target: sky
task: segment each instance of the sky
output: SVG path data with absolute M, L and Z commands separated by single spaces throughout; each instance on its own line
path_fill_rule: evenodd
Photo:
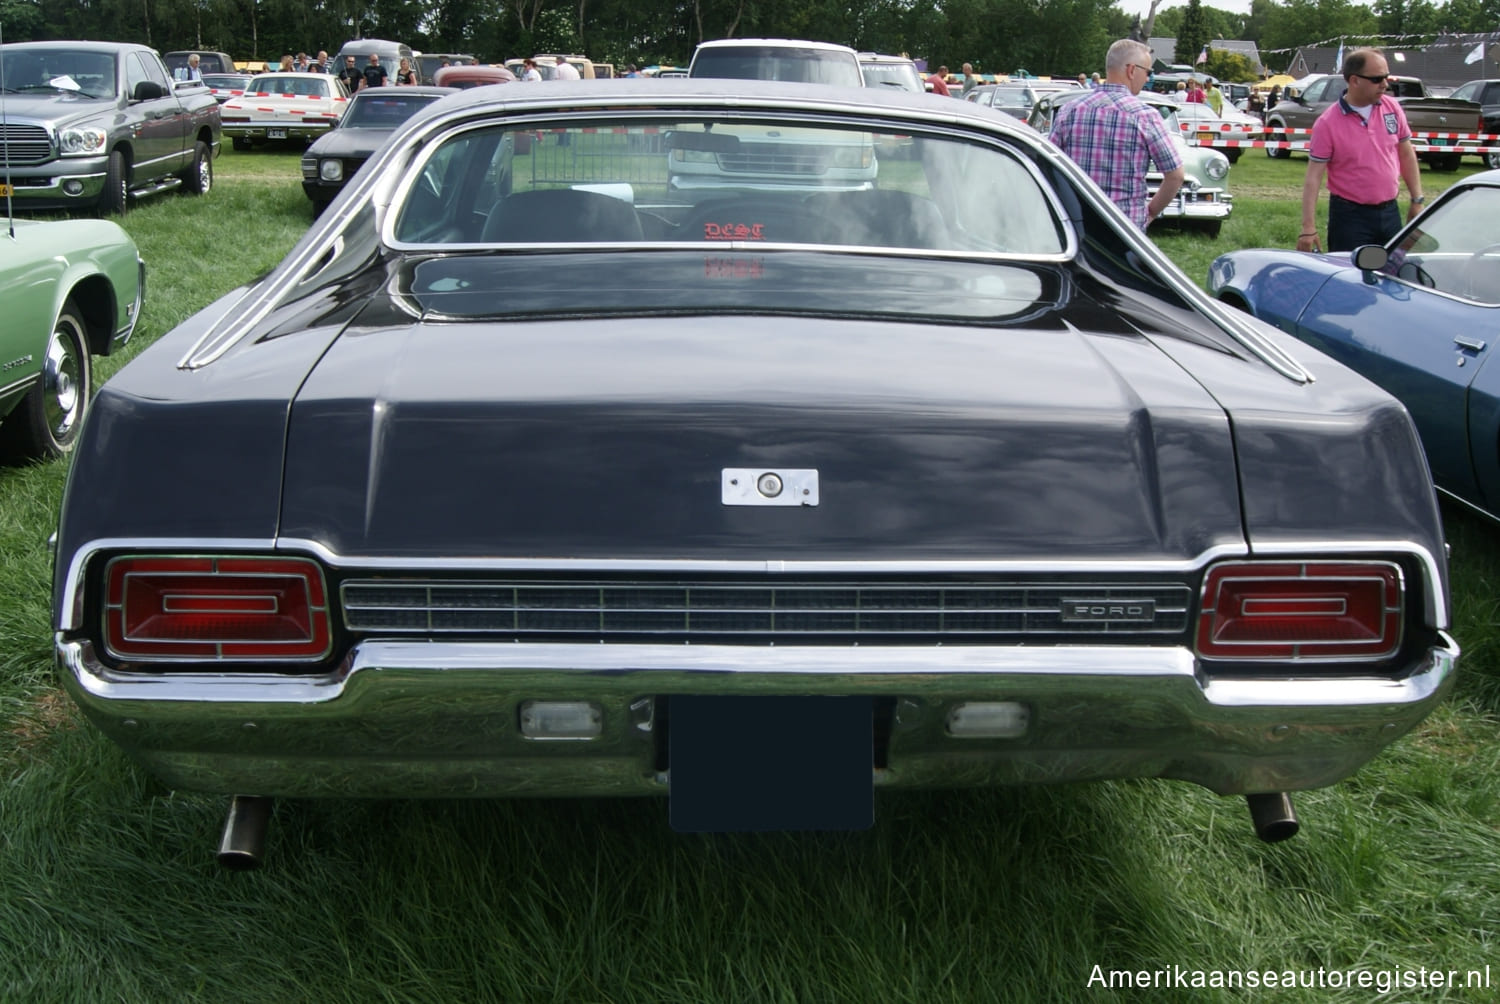
M 1201 0 L 1204 6 L 1239 13 L 1249 14 L 1250 0 Z M 1127 14 L 1137 15 L 1144 19 L 1150 7 L 1150 0 L 1116 0 L 1117 6 Z M 1158 9 L 1158 15 L 1173 7 L 1186 6 L 1186 0 L 1163 0 Z

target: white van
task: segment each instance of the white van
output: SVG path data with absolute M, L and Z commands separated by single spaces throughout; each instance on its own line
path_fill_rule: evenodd
M 766 188 L 813 192 L 866 190 L 873 187 L 878 168 L 872 135 L 865 132 L 727 123 L 708 131 L 679 130 L 672 133 L 667 182 L 672 190 Z M 698 44 L 688 71 L 688 77 L 778 81 L 857 87 L 865 86 L 857 52 L 849 47 L 828 43 L 781 39 L 723 39 Z
M 405 44 L 386 40 L 366 38 L 347 41 L 341 48 L 330 69 L 334 73 L 343 72 L 347 55 L 355 55 L 355 65 L 362 71 L 368 64 L 369 54 L 375 53 L 386 71 L 389 83 L 394 84 L 401 57 L 406 58 L 411 66 L 418 71 L 418 83 L 424 83 L 418 63 L 411 48 Z
M 831 43 L 786 39 L 752 39 L 732 38 L 703 42 L 696 47 L 688 72 L 688 77 L 772 80 L 854 87 L 865 86 L 858 55 L 851 47 Z

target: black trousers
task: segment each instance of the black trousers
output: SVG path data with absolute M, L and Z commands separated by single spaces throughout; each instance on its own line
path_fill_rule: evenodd
M 1328 222 L 1328 244 L 1325 251 L 1349 251 L 1366 244 L 1384 244 L 1401 229 L 1402 221 L 1397 200 L 1393 199 L 1383 203 L 1372 205 L 1355 202 L 1330 194 Z

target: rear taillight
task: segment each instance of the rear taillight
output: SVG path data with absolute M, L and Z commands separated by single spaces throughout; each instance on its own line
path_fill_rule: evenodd
M 1403 582 L 1400 568 L 1387 562 L 1311 563 L 1269 563 L 1235 562 L 1213 566 L 1205 577 L 1197 636 L 1197 653 L 1204 658 L 1244 660 L 1382 659 L 1394 654 L 1400 645 L 1403 614 Z
M 104 643 L 107 651 L 120 658 L 263 661 L 268 660 L 317 660 L 327 655 L 331 647 L 330 619 L 321 567 L 311 560 L 299 558 L 203 557 L 152 556 L 113 559 L 105 569 Z

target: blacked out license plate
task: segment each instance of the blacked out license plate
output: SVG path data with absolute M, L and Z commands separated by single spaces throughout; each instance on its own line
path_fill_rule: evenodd
M 678 832 L 722 832 L 868 829 L 873 823 L 873 703 L 870 697 L 754 697 L 676 696 L 670 697 L 670 822 Z

